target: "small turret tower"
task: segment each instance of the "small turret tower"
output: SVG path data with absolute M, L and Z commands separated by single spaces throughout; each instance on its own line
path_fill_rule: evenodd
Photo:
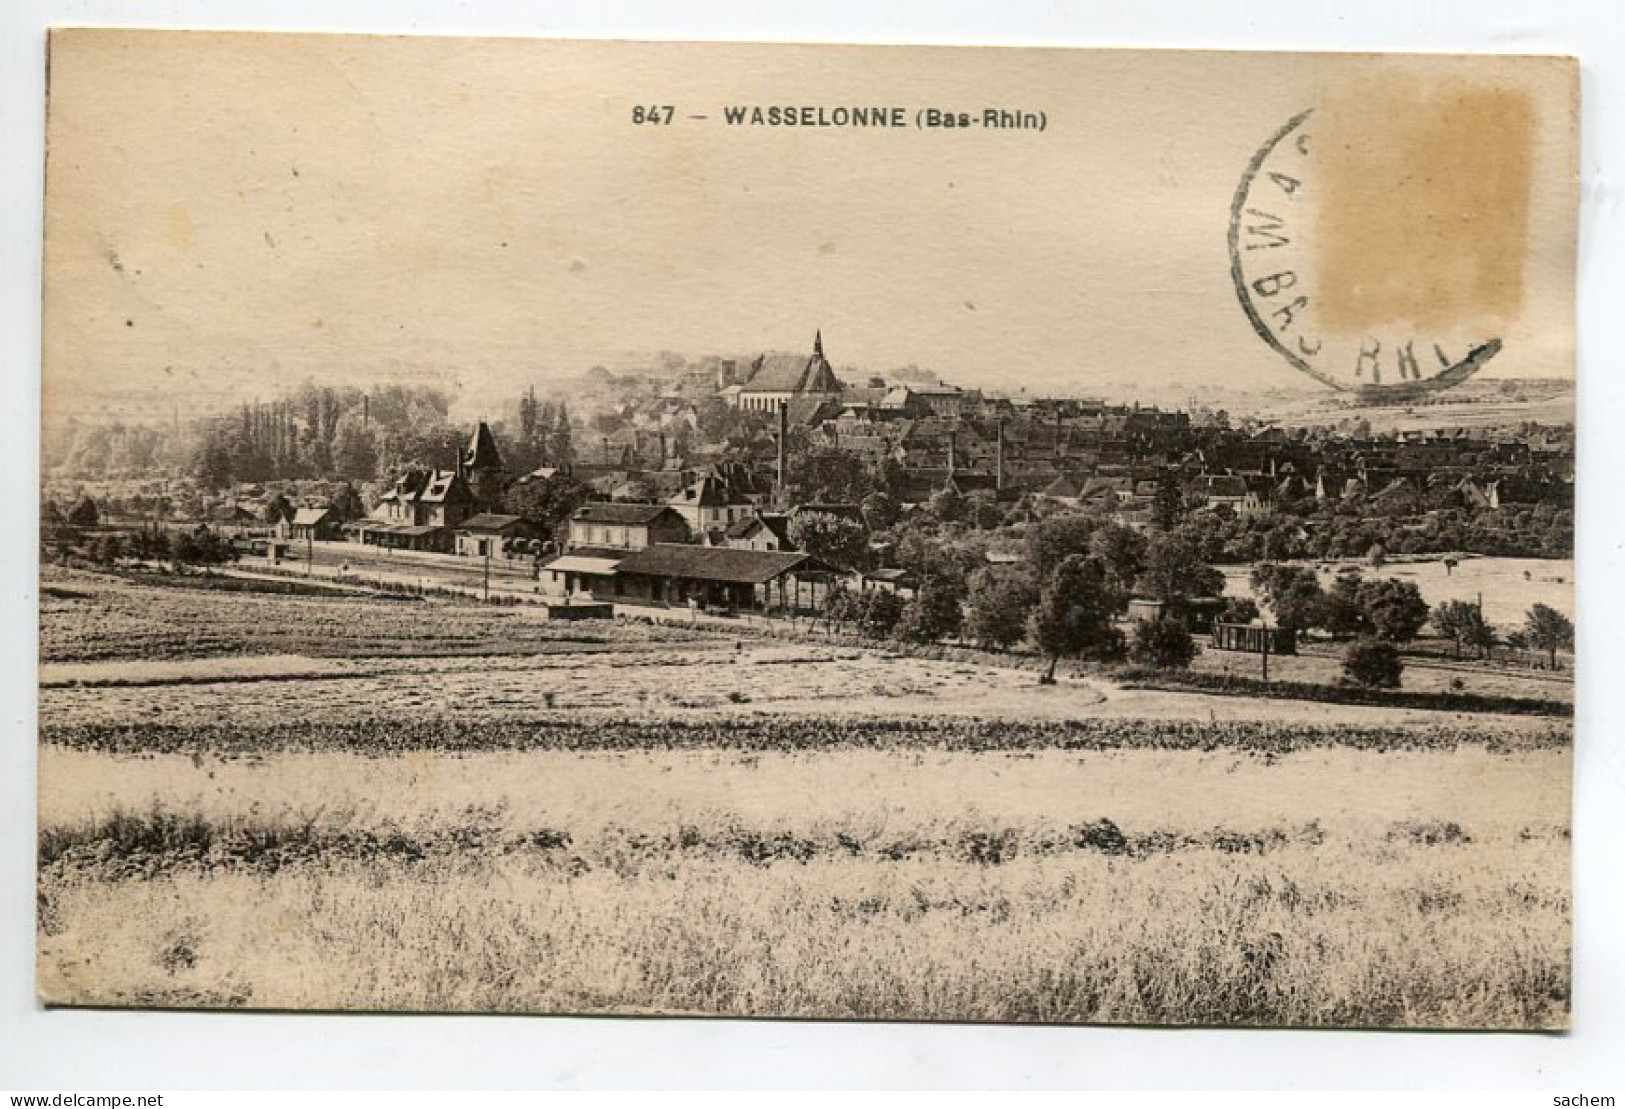
M 479 511 L 495 511 L 499 509 L 506 482 L 506 471 L 492 433 L 486 423 L 481 421 L 460 460 L 460 469 L 468 483 Z

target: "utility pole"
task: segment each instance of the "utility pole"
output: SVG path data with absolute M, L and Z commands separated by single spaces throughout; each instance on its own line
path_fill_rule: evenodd
M 314 528 L 307 528 L 307 577 L 312 577 L 314 561 L 313 540 Z
M 484 600 L 489 603 L 490 597 L 491 567 L 492 551 L 495 539 L 487 539 L 484 544 L 485 551 L 484 572 Z
M 1267 621 L 1261 621 L 1262 634 L 1261 639 L 1261 658 L 1262 670 L 1261 681 L 1269 682 L 1269 662 L 1270 630 Z

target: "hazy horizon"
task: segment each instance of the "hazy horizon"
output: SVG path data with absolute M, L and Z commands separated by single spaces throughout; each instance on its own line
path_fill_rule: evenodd
M 1180 391 L 1309 392 L 1316 387 L 1258 339 L 1235 298 L 1226 248 L 1229 203 L 1252 152 L 1291 115 L 1392 64 L 1354 56 L 584 43 L 354 36 L 70 31 L 52 36 L 44 410 L 48 420 L 143 394 L 183 409 L 211 393 L 266 399 L 300 382 L 445 381 L 481 402 L 666 349 L 694 358 L 727 352 L 807 351 L 818 328 L 834 364 L 879 374 L 913 363 L 966 388 L 1087 396 L 1153 380 Z M 1532 201 L 1558 228 L 1533 227 L 1522 303 L 1484 377 L 1572 377 L 1572 328 L 1551 323 L 1572 310 L 1572 264 L 1564 265 L 1567 131 L 1534 59 L 1496 59 L 1502 78 L 1528 72 L 1543 126 Z M 647 101 L 714 115 L 730 103 L 998 105 L 1047 111 L 1045 132 L 771 131 L 681 120 L 667 128 L 632 125 L 630 107 Z M 1472 73 L 1471 59 L 1436 58 L 1428 71 Z

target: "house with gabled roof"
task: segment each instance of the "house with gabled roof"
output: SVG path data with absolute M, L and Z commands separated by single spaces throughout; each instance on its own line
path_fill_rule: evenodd
M 568 546 L 572 552 L 579 546 L 620 550 L 637 550 L 659 543 L 687 543 L 692 531 L 683 516 L 668 505 L 594 502 L 580 507 L 570 518 Z
M 368 517 L 342 525 L 347 538 L 364 544 L 399 549 L 447 552 L 452 549 L 453 529 L 477 512 L 475 496 L 461 470 L 462 456 L 458 470 L 411 469 L 402 473 L 380 498 Z
M 794 551 L 795 546 L 790 537 L 790 519 L 787 514 L 756 512 L 750 516 L 737 521 L 725 530 L 721 545 L 735 549 L 766 551 Z
M 504 554 L 514 540 L 537 538 L 541 531 L 535 524 L 517 515 L 494 513 L 481 513 L 465 520 L 455 531 L 455 552 L 464 557 L 482 558 Z
M 690 482 L 668 499 L 667 504 L 681 515 L 695 534 L 724 530 L 736 522 L 754 514 L 771 497 L 771 490 L 749 467 L 731 465 L 714 467 Z

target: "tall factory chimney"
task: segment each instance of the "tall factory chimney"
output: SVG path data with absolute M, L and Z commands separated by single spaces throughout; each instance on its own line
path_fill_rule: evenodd
M 997 421 L 996 428 L 995 483 L 996 492 L 1003 493 L 1005 482 L 1005 423 L 1002 418 Z
M 779 507 L 786 507 L 787 448 L 788 418 L 788 406 L 786 401 L 780 400 L 777 405 L 778 411 L 777 465 L 775 497 Z

